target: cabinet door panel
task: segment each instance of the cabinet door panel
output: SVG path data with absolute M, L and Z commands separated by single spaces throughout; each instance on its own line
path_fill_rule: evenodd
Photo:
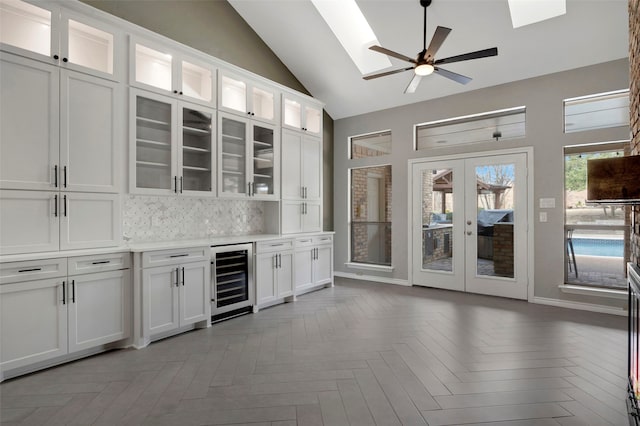
M 4 371 L 53 358 L 67 353 L 67 305 L 63 303 L 62 279 L 48 279 L 14 284 L 0 285 L 0 367 Z
M 210 267 L 210 262 L 200 262 L 182 265 L 180 268 L 180 302 L 181 306 L 180 309 L 181 315 L 180 322 L 180 326 L 191 324 L 199 321 L 206 320 L 210 317 Z
M 317 257 L 314 263 L 314 283 L 318 284 L 331 282 L 333 278 L 333 263 L 332 246 L 327 245 L 317 247 Z
M 60 197 L 57 193 L 36 191 L 21 191 L 1 190 L 0 195 L 0 254 L 9 254 L 50 251 L 55 251 L 59 249 L 59 216 L 60 212 L 56 200 Z
M 295 251 L 295 289 L 301 289 L 313 285 L 313 273 L 312 269 L 313 265 L 312 252 L 312 248 L 303 248 L 305 249 Z
M 305 137 L 302 141 L 302 184 L 305 188 L 305 199 L 314 200 L 320 200 L 322 195 L 322 183 L 321 179 L 322 163 L 322 144 L 320 139 Z
M 268 254 L 258 255 L 256 257 L 256 287 L 257 291 L 256 300 L 256 304 L 260 306 L 275 299 L 277 293 L 275 277 L 275 254 L 269 253 Z
M 304 211 L 305 212 L 302 216 L 302 227 L 304 232 L 317 232 L 322 231 L 322 217 L 321 204 L 312 202 L 304 202 L 305 206 Z
M 224 113 L 219 113 L 218 135 L 218 168 L 219 172 L 218 183 L 218 196 L 223 197 L 239 197 L 244 198 L 248 192 L 248 187 L 247 172 L 250 159 L 247 153 L 249 146 L 247 142 L 249 139 L 251 130 L 249 120 L 237 117 Z
M 69 310 L 69 352 L 90 348 L 125 338 L 129 335 L 126 321 L 126 317 L 129 289 L 129 270 L 80 275 L 69 278 L 71 282 Z
M 175 329 L 179 327 L 179 292 L 176 284 L 179 278 L 178 267 L 170 266 L 166 267 L 149 268 L 143 270 L 143 326 L 144 334 L 148 336 Z
M 285 157 L 282 162 L 282 180 L 281 185 L 282 199 L 302 199 L 302 180 L 300 158 L 301 160 L 301 136 L 289 131 L 282 131 L 282 144 L 281 151 Z
M 277 270 L 277 281 L 278 297 L 280 298 L 290 296 L 294 293 L 293 260 L 294 256 L 293 252 L 279 253 L 279 267 Z
M 121 121 L 117 108 L 122 102 L 119 84 L 69 71 L 63 71 L 61 77 L 61 144 L 62 188 L 72 191 L 101 192 L 117 192 L 118 161 Z
M 54 189 L 57 178 L 55 172 L 59 157 L 59 71 L 57 67 L 3 53 L 0 57 L 0 141 L 0 188 L 15 189 L 47 190 Z
M 302 203 L 297 201 L 284 201 L 282 204 L 282 234 L 288 234 L 302 232 Z
M 60 230 L 61 240 L 60 249 L 74 249 L 115 246 L 119 244 L 121 235 L 119 194 L 62 193 L 62 197 Z
M 0 43 L 3 50 L 7 50 L 25 56 L 40 60 L 47 59 L 53 63 L 57 62 L 51 57 L 55 54 L 60 54 L 57 50 L 58 40 L 57 16 L 60 9 L 51 3 L 47 4 L 43 1 L 37 2 L 37 6 L 23 1 L 13 0 L 3 0 L 0 4 Z

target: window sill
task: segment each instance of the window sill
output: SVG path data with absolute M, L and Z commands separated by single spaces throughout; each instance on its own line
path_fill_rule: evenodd
M 590 287 L 577 285 L 572 285 L 564 284 L 559 286 L 560 290 L 565 293 L 585 295 L 592 296 L 596 296 L 608 298 L 619 299 L 628 299 L 628 293 L 626 290 L 622 290 Z
M 393 266 L 379 265 L 368 264 L 360 263 L 348 262 L 344 265 L 349 268 L 356 269 L 375 271 L 384 272 L 393 272 L 394 268 Z

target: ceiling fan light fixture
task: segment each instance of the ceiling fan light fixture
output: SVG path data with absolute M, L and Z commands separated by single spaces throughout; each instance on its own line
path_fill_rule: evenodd
M 429 64 L 422 64 L 415 67 L 414 71 L 416 75 L 421 76 L 426 76 L 432 74 L 434 71 L 434 66 Z

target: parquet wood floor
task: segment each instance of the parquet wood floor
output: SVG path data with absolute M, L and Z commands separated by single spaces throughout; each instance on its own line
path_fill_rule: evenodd
M 626 318 L 531 304 L 520 301 L 415 287 L 410 288 L 336 278 L 336 287 L 300 296 L 297 302 L 285 304 L 151 344 L 147 349 L 114 351 L 8 381 L 0 385 L 2 424 L 191 425 L 393 425 L 456 425 L 461 424 L 515 426 L 625 425 Z

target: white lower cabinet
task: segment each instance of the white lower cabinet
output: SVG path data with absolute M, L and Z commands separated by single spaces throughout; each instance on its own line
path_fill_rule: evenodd
M 273 304 L 285 298 L 292 297 L 294 293 L 293 281 L 294 267 L 293 240 L 275 240 L 266 242 L 258 242 L 256 250 L 256 273 L 255 277 L 256 285 L 256 307 L 259 308 Z
M 170 265 L 143 269 L 142 279 L 143 285 L 143 326 L 146 336 L 151 337 L 167 333 L 188 325 L 203 321 L 210 322 L 210 260 L 187 263 L 177 263 Z
M 295 292 L 298 294 L 312 288 L 322 285 L 333 284 L 333 245 L 332 236 L 323 235 L 297 238 L 295 244 Z
M 118 256 L 111 254 L 104 261 L 99 255 L 23 262 L 4 263 L 0 265 L 0 367 L 3 377 L 5 372 L 45 361 L 127 338 L 130 334 L 130 272 L 128 268 L 128 254 L 122 253 Z M 77 269 L 67 271 L 67 263 L 74 264 L 88 263 L 82 274 L 73 275 Z M 115 262 L 116 257 L 126 261 Z M 42 279 L 53 275 L 58 277 Z
M 322 206 L 320 202 L 312 201 L 298 201 L 282 200 L 282 234 L 288 234 L 314 232 L 322 231 Z

